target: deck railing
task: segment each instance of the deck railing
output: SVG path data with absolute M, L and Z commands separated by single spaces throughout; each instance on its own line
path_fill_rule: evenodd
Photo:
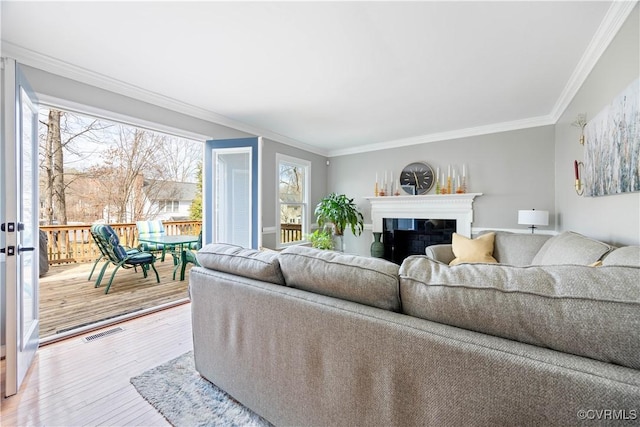
M 57 264 L 87 262 L 91 262 L 100 257 L 100 252 L 89 232 L 91 224 L 83 225 L 50 225 L 40 226 L 40 230 L 47 234 L 47 255 L 49 264 Z M 163 221 L 167 235 L 177 235 L 182 234 L 197 235 L 202 229 L 202 221 Z M 138 241 L 137 227 L 135 223 L 116 223 L 110 225 L 118 235 L 122 245 L 129 247 L 138 247 Z M 285 243 L 303 240 L 301 224 L 281 224 L 281 242 Z
M 100 251 L 91 237 L 90 232 L 91 223 L 84 225 L 52 225 L 40 226 L 40 230 L 47 234 L 47 253 L 49 264 L 88 262 L 96 260 L 100 255 Z M 182 234 L 197 235 L 202 227 L 202 221 L 163 221 L 167 235 L 175 235 Z M 123 246 L 138 247 L 138 237 L 136 223 L 118 223 L 116 224 L 109 224 L 119 236 L 120 241 Z
M 284 224 L 280 224 L 281 238 L 280 242 L 283 243 L 293 242 L 302 240 L 302 224 L 294 224 L 286 223 Z

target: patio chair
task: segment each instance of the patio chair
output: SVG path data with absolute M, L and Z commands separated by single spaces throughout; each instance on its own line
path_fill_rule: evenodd
M 98 226 L 103 224 L 93 224 L 90 229 L 90 233 L 96 245 L 99 249 L 101 253 L 100 257 L 98 257 L 94 263 L 89 276 L 88 279 L 90 281 L 95 270 L 100 261 L 104 260 L 108 265 L 109 259 L 107 248 L 102 244 L 101 240 L 96 237 L 96 230 Z M 124 246 L 128 255 L 132 255 L 141 252 L 137 249 Z
M 133 268 L 140 266 L 143 272 L 144 277 L 146 278 L 150 266 L 155 273 L 158 284 L 160 282 L 159 275 L 154 264 L 156 258 L 152 253 L 146 252 L 140 252 L 128 255 L 126 250 L 119 242 L 118 236 L 110 226 L 105 224 L 98 224 L 95 228 L 95 236 L 100 243 L 105 249 L 109 263 L 105 263 L 101 270 L 95 285 L 96 288 L 99 287 L 106 269 L 109 264 L 113 264 L 115 267 L 104 293 L 108 293 L 116 273 L 120 267 L 125 268 Z
M 148 252 L 161 253 L 160 260 L 164 262 L 167 249 L 171 250 L 173 248 L 163 244 L 146 242 L 139 241 L 142 240 L 163 237 L 167 234 L 166 233 L 163 223 L 159 220 L 150 220 L 146 221 L 137 221 L 136 225 L 138 232 L 139 248 L 141 251 Z
M 175 280 L 176 274 L 179 266 L 182 270 L 181 277 L 184 277 L 184 272 L 186 268 L 186 263 L 192 263 L 197 266 L 201 266 L 198 261 L 196 257 L 196 251 L 202 247 L 202 231 L 199 232 L 197 243 L 190 244 L 189 248 L 185 252 L 185 259 L 184 264 L 181 265 L 178 260 L 181 258 L 181 254 L 176 250 L 173 251 L 172 254 L 174 258 L 174 264 L 176 264 L 173 273 L 173 280 Z

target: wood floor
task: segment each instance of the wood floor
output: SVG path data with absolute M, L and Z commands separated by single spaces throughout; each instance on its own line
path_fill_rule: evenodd
M 125 330 L 85 344 L 79 336 L 41 347 L 20 391 L 16 396 L 1 400 L 0 425 L 5 426 L 89 426 L 100 425 L 123 426 L 167 426 L 167 421 L 141 397 L 129 382 L 130 378 L 180 355 L 192 349 L 190 303 L 179 306 L 119 324 Z M 4 360 L 2 370 L 2 382 L 4 382 Z
M 114 267 L 109 265 L 99 288 L 94 287 L 97 271 L 89 282 L 88 279 L 93 263 L 85 263 L 51 266 L 46 275 L 40 278 L 40 339 L 50 337 L 69 330 L 94 323 L 101 320 L 135 312 L 182 299 L 188 298 L 188 272 L 193 264 L 187 264 L 187 273 L 184 281 L 179 281 L 179 271 L 175 280 L 173 280 L 173 262 L 169 256 L 165 262 L 156 262 L 155 264 L 160 276 L 160 283 L 156 282 L 155 274 L 151 271 L 146 279 L 138 268 L 138 273 L 132 269 L 118 269 L 108 295 L 104 291 Z

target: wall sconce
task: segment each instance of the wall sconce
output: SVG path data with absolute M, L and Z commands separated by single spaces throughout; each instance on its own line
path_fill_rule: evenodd
M 533 234 L 535 229 L 537 225 L 541 225 L 548 226 L 549 213 L 548 211 L 538 210 L 533 209 L 531 210 L 518 210 L 518 224 L 529 224 L 532 234 Z
M 580 137 L 579 141 L 581 145 L 584 145 L 585 140 L 584 133 L 584 127 L 586 126 L 587 122 L 586 117 L 586 113 L 582 113 L 577 116 L 576 120 L 572 123 L 572 126 L 580 128 Z
M 579 162 L 576 160 L 574 160 L 574 164 L 575 186 L 575 190 L 577 194 L 581 196 L 582 195 L 584 191 L 584 187 L 582 183 L 580 170 L 581 166 L 583 170 L 584 166 L 583 162 Z

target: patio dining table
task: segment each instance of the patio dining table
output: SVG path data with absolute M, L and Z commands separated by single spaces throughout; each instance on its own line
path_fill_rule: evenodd
M 197 243 L 199 239 L 199 235 L 167 235 L 158 237 L 139 239 L 139 241 L 142 242 L 165 245 L 167 247 L 179 248 L 180 257 L 174 269 L 174 279 L 175 277 L 175 273 L 179 267 L 180 269 L 180 281 L 184 280 L 186 267 L 186 252 L 189 248 L 189 243 Z

